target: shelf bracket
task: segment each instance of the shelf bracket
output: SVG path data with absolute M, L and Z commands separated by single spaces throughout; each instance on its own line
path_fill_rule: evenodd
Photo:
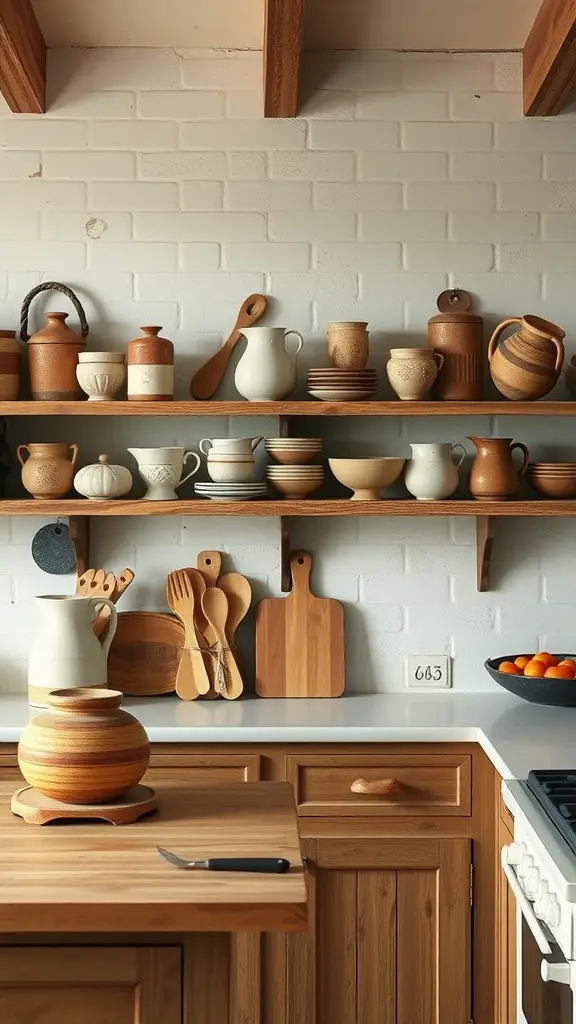
M 493 518 L 486 516 L 476 516 L 477 577 L 477 588 L 478 592 L 486 592 L 489 590 L 490 578 L 490 564 L 492 552 L 493 538 Z
M 90 521 L 88 516 L 69 516 L 69 530 L 70 538 L 74 544 L 76 551 L 76 572 L 78 577 L 84 574 L 87 570 L 89 566 L 89 525 Z
M 290 517 L 280 516 L 280 556 L 281 578 L 281 591 L 288 594 L 292 588 L 292 580 L 290 566 Z M 291 428 L 291 418 L 288 416 L 280 415 L 278 418 L 278 436 L 282 438 L 286 438 L 290 436 Z

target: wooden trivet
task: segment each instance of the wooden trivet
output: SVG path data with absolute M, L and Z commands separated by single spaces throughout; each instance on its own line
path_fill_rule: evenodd
M 15 792 L 11 800 L 11 811 L 21 817 L 29 824 L 42 825 L 58 820 L 101 819 L 116 825 L 129 824 L 156 809 L 157 799 L 154 790 L 146 786 L 138 785 L 119 798 L 111 802 L 91 805 L 69 804 L 46 797 L 32 787 L 23 787 Z

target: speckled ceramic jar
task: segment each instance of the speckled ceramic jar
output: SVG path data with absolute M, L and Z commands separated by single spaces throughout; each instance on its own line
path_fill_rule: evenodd
M 390 349 L 390 358 L 387 364 L 387 374 L 390 383 L 395 392 L 401 400 L 427 400 L 432 386 L 444 362 L 443 356 L 430 349 L 403 349 Z

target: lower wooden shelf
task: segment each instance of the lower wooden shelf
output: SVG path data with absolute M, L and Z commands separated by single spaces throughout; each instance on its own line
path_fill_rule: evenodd
M 0 501 L 0 516 L 14 515 L 23 516 L 45 515 L 82 517 L 111 516 L 270 516 L 285 517 L 392 516 L 469 516 L 495 518 L 526 517 L 576 517 L 576 500 L 530 500 L 489 502 L 470 500 L 419 501 L 411 499 L 385 499 L 381 501 L 353 501 L 346 499 L 312 500 L 272 500 L 225 502 L 198 499 L 167 501 L 124 500 L 94 501 L 82 499 L 35 500 L 31 499 L 10 499 Z

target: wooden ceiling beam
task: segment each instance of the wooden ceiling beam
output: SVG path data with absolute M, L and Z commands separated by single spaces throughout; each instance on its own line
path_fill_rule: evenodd
M 576 83 L 576 0 L 543 0 L 523 50 L 524 112 L 526 116 L 551 116 L 559 113 Z
M 264 59 L 264 117 L 287 118 L 295 117 L 298 111 L 300 70 L 303 30 L 303 0 L 265 0 L 265 21 L 263 55 Z
M 0 91 L 14 113 L 43 113 L 45 109 L 46 75 L 46 45 L 31 4 L 30 0 L 0 0 Z

